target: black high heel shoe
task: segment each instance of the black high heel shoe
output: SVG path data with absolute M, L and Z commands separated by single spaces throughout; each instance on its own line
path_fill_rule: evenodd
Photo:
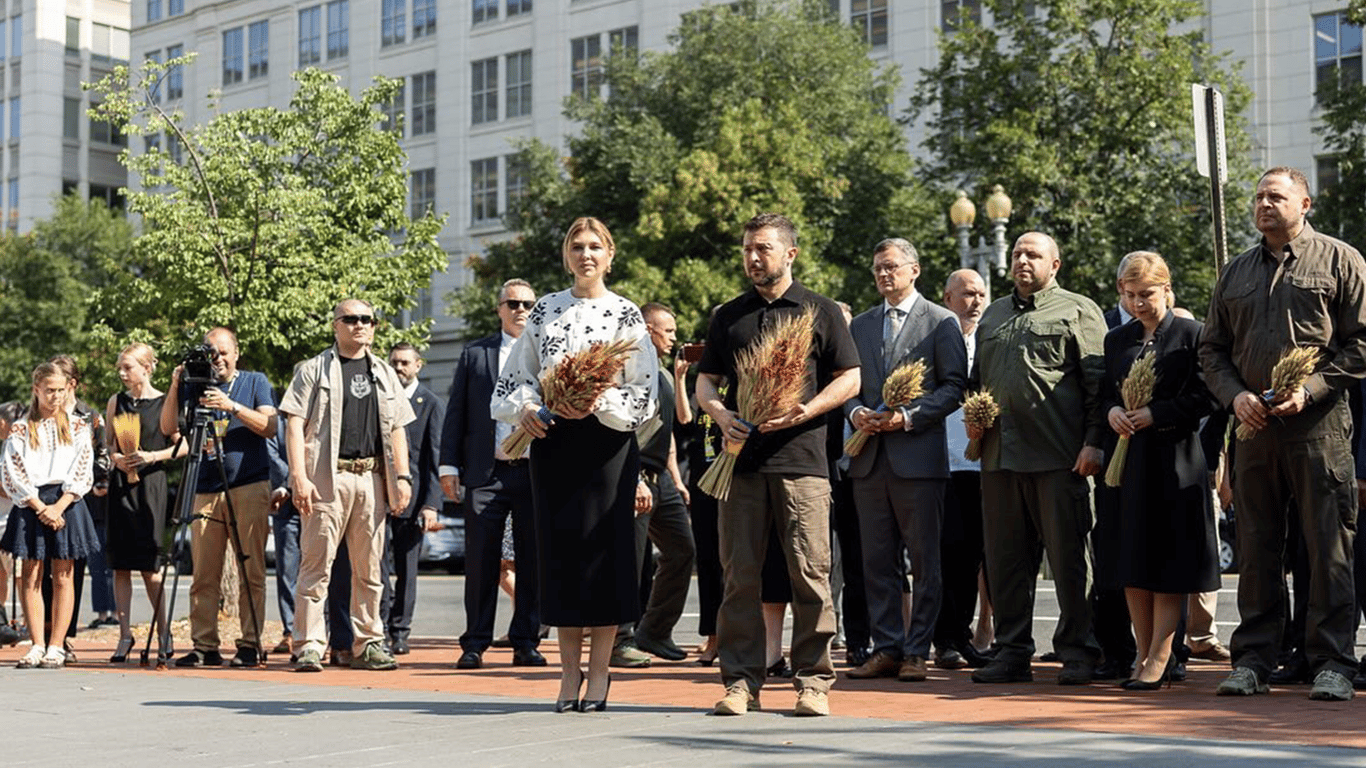
M 132 636 L 119 639 L 115 653 L 109 658 L 109 663 L 114 664 L 121 664 L 126 663 L 128 654 L 132 650 L 135 640 Z
M 1172 678 L 1172 672 L 1175 666 L 1175 657 L 1172 657 L 1169 661 L 1160 677 L 1154 681 L 1144 681 L 1136 677 L 1123 682 L 1120 687 L 1125 690 L 1134 691 L 1152 691 L 1171 686 Z
M 578 691 L 581 691 L 586 681 L 586 675 L 580 668 L 580 681 L 576 689 L 576 694 L 575 698 L 564 700 L 557 700 L 554 706 L 554 713 L 562 713 L 568 711 L 578 712 L 581 711 L 578 695 Z
M 583 700 L 579 702 L 579 712 L 604 712 L 607 708 L 608 694 L 610 693 L 611 677 L 610 672 L 607 677 L 607 684 L 602 699 L 598 700 Z

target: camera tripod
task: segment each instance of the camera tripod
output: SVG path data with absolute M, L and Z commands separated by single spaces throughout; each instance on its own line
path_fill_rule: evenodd
M 256 646 L 258 665 L 265 665 L 266 655 L 261 638 L 264 629 L 257 616 L 252 586 L 246 575 L 245 564 L 254 555 L 244 552 L 237 524 L 237 514 L 228 490 L 228 480 L 222 456 L 224 435 L 214 430 L 216 449 L 211 460 L 217 465 L 219 478 L 222 484 L 224 502 L 227 513 L 224 520 L 217 520 L 208 515 L 196 514 L 194 501 L 196 488 L 204 458 L 204 449 L 214 422 L 213 410 L 196 405 L 190 412 L 187 404 L 189 435 L 181 437 L 188 443 L 188 460 L 178 488 L 175 513 L 166 527 L 166 540 L 162 549 L 162 593 L 168 569 L 174 559 L 175 545 L 180 538 L 180 532 L 187 530 L 196 519 L 226 525 L 237 561 L 238 576 L 245 594 L 252 626 L 256 628 Z M 181 569 L 177 567 L 172 585 L 170 602 L 164 610 L 168 626 L 162 628 L 163 634 L 169 636 L 169 625 L 177 595 Z M 149 657 L 152 636 L 149 631 L 142 657 L 144 662 Z M 167 659 L 159 656 L 156 669 L 165 669 Z M 187 398 L 187 402 L 195 402 L 198 398 Z

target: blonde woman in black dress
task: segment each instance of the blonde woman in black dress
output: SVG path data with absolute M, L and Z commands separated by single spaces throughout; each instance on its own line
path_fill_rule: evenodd
M 120 639 L 110 663 L 124 663 L 134 643 L 130 625 L 132 593 L 132 571 L 140 572 L 153 609 L 152 632 L 160 628 L 159 658 L 164 661 L 172 655 L 170 636 L 166 630 L 161 575 L 157 567 L 166 519 L 168 492 L 164 463 L 178 456 L 179 435 L 165 436 L 160 431 L 158 418 L 166 395 L 152 386 L 151 377 L 156 365 L 155 353 L 147 344 L 135 343 L 124 348 L 118 358 L 117 373 L 126 390 L 110 398 L 107 407 L 107 436 L 115 471 L 111 473 L 107 512 L 106 560 L 114 574 L 114 590 Z M 138 414 L 140 431 L 138 449 L 125 454 L 119 450 L 114 427 L 116 417 L 124 414 Z M 139 479 L 135 482 L 130 478 L 134 472 Z
M 640 461 L 634 431 L 649 419 L 655 407 L 657 363 L 639 307 L 604 286 L 616 252 L 610 231 L 596 218 L 580 218 L 571 225 L 563 241 L 563 260 L 574 281 L 572 287 L 539 299 L 495 386 L 492 404 L 494 418 L 523 427 L 536 437 L 529 450 L 539 567 L 538 580 L 542 622 L 556 627 L 561 661 L 561 686 L 555 710 L 600 711 L 606 708 L 609 684 L 608 667 L 617 626 L 640 617 L 633 516 L 641 511 L 636 495 Z M 562 360 L 596 342 L 636 341 L 617 384 L 603 393 L 590 412 L 556 414 L 548 425 L 536 415 L 543 404 L 540 376 Z M 584 632 L 591 638 L 588 672 L 580 668 Z

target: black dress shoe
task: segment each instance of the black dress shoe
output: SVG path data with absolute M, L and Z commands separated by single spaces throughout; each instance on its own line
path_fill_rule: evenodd
M 871 651 L 865 646 L 858 646 L 850 645 L 846 653 L 846 663 L 852 667 L 859 667 L 866 663 L 871 657 Z
M 1294 654 L 1283 665 L 1270 674 L 1268 682 L 1273 685 L 1282 685 L 1308 683 L 1310 679 L 1309 665 L 1306 658 L 1299 654 Z
M 983 653 L 979 651 L 969 642 L 965 642 L 958 646 L 956 649 L 967 663 L 967 666 L 974 669 L 986 666 L 992 660 L 992 656 Z
M 766 672 L 769 677 L 786 678 L 792 678 L 796 672 L 789 666 L 785 657 L 781 657 L 767 668 Z
M 234 656 L 229 663 L 231 667 L 239 668 L 246 667 L 255 667 L 260 665 L 260 661 L 257 648 L 249 646 L 244 646 L 239 648 Z
M 1172 666 L 1169 676 L 1170 681 L 1181 682 L 1185 681 L 1187 678 L 1187 665 L 1183 662 L 1178 662 Z
M 1040 661 L 1045 662 L 1057 662 L 1061 660 L 1056 651 L 1049 650 L 1051 651 L 1046 652 L 1040 656 Z
M 1095 667 L 1093 674 L 1093 680 L 1121 680 L 1128 679 L 1132 671 L 1133 662 L 1126 663 L 1116 660 L 1107 660 L 1107 661 Z
M 681 661 L 687 657 L 687 652 L 671 640 L 657 640 L 637 633 L 634 638 L 636 647 L 641 650 L 663 659 L 671 661 Z
M 466 650 L 459 658 L 456 664 L 457 669 L 478 669 L 482 667 L 482 653 L 472 650 Z
M 955 670 L 966 668 L 969 666 L 967 661 L 960 652 L 953 648 L 943 648 L 937 650 L 934 658 L 936 666 L 943 669 Z
M 406 638 L 398 637 L 393 637 L 390 642 L 390 651 L 392 655 L 406 655 L 410 653 L 410 648 Z
M 182 667 L 223 666 L 224 660 L 219 651 L 202 651 L 197 649 L 191 651 L 175 661 L 175 666 Z
M 971 679 L 976 683 L 1002 683 L 1029 682 L 1033 680 L 1032 669 L 1028 663 L 1013 663 L 998 659 L 971 673 Z
M 514 649 L 512 662 L 512 666 L 541 667 L 547 666 L 547 662 L 544 656 L 535 648 Z

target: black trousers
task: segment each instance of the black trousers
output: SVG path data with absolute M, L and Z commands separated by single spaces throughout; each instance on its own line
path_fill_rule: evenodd
M 420 510 L 415 510 L 412 517 L 404 518 L 388 517 L 385 554 L 381 562 L 383 589 L 381 600 L 381 615 L 385 620 L 387 636 L 394 639 L 401 638 L 405 639 L 409 636 L 417 597 L 417 581 L 419 557 L 424 534 Z
M 696 480 L 707 470 L 705 465 L 694 468 L 690 489 L 690 512 L 695 546 L 699 609 L 698 633 L 705 637 L 715 636 L 717 616 L 723 593 L 718 530 L 718 501 L 699 489 Z
M 493 640 L 503 536 L 507 521 L 511 517 L 518 586 L 508 636 L 515 649 L 536 648 L 539 644 L 540 612 L 538 590 L 538 567 L 529 465 L 524 461 L 514 463 L 497 461 L 489 483 L 481 487 L 467 489 L 464 501 L 466 544 L 466 575 L 464 599 L 466 630 L 460 637 L 461 649 L 483 653 Z
M 984 553 L 980 472 L 971 471 L 952 472 L 946 488 L 944 512 L 941 528 L 942 603 L 934 635 L 934 645 L 941 649 L 960 648 L 973 638 L 973 622 L 978 590 L 978 577 Z
M 840 559 L 841 583 L 837 596 L 847 649 L 867 649 L 870 642 L 869 613 L 863 567 L 863 555 L 857 511 L 853 500 L 852 481 L 848 478 L 842 478 L 832 483 L 831 525 Z
M 647 536 L 659 553 L 652 576 L 648 600 L 637 626 L 638 633 L 648 638 L 662 641 L 669 639 L 684 610 L 696 556 L 696 550 L 687 508 L 671 477 L 665 472 L 658 475 L 658 483 L 650 486 L 655 502 L 648 524 Z

